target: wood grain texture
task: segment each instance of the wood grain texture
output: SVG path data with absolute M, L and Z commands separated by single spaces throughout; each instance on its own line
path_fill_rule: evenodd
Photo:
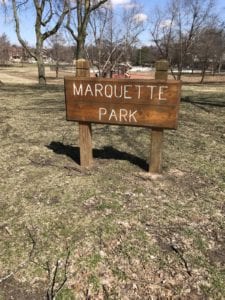
M 151 134 L 151 142 L 150 155 L 149 172 L 154 173 L 161 173 L 162 171 L 162 163 L 163 143 L 164 133 L 163 129 L 159 128 L 154 129 L 153 127 Z M 168 77 L 168 73 L 169 65 L 168 61 L 164 60 L 160 60 L 156 62 L 155 67 L 156 68 L 155 77 L 156 80 L 163 80 L 167 81 Z M 179 87 L 179 92 L 181 89 L 181 87 Z M 177 113 L 178 111 L 178 105 L 177 107 Z M 180 99 L 180 94 L 179 97 Z
M 150 156 L 150 160 L 149 171 L 152 173 L 161 173 L 162 171 L 162 161 L 163 145 L 163 141 L 164 131 L 161 129 L 153 129 L 151 133 L 151 141 Z
M 92 130 L 91 123 L 87 122 L 79 122 L 79 137 L 80 157 L 80 163 L 81 167 L 83 167 L 88 168 L 92 166 L 93 162 L 92 138 Z M 81 77 L 85 77 L 89 78 L 90 74 L 89 64 L 88 60 L 80 59 L 76 61 L 76 76 L 77 78 Z
M 80 163 L 81 167 L 85 167 L 87 168 L 92 166 L 93 162 L 92 140 L 92 130 L 91 123 L 81 122 L 79 122 L 79 137 L 80 157 Z
M 178 110 L 180 98 L 180 81 L 172 81 L 168 82 L 160 80 L 146 80 L 118 79 L 80 78 L 76 79 L 69 77 L 65 77 L 65 88 L 67 115 L 67 120 L 72 121 L 92 122 L 99 123 L 138 126 L 143 126 L 155 128 L 177 129 Z
M 80 59 L 76 61 L 76 77 L 90 77 L 90 66 L 89 61 L 88 61 L 84 59 Z

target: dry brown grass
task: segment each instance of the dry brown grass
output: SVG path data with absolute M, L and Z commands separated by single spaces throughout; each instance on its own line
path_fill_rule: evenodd
M 35 79 L 35 70 L 26 72 L 26 84 L 16 84 L 21 78 L 21 70 L 17 80 L 14 72 L 0 70 L 0 78 L 5 84 L 0 87 L 0 130 L 1 138 L 0 158 L 1 162 L 0 177 L 0 230 L 1 234 L 0 247 L 1 258 L 0 265 L 0 299 L 43 299 L 52 284 L 57 260 L 59 264 L 56 280 L 56 285 L 63 281 L 67 254 L 70 253 L 66 272 L 68 278 L 66 284 L 57 296 L 57 299 L 123 299 L 221 299 L 225 298 L 224 250 L 225 221 L 224 217 L 225 181 L 224 171 L 225 167 L 225 129 L 224 116 L 225 112 L 224 85 L 189 85 L 183 87 L 182 99 L 178 131 L 165 131 L 163 166 L 163 174 L 159 177 L 150 177 L 146 172 L 149 153 L 150 135 L 149 130 L 142 128 L 97 125 L 93 125 L 93 135 L 95 164 L 92 170 L 81 171 L 79 167 L 78 132 L 76 123 L 66 123 L 62 79 L 61 84 L 39 87 L 31 81 Z

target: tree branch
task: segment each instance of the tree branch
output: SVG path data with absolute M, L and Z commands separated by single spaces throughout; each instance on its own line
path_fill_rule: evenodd
M 68 15 L 69 9 L 67 1 L 64 1 L 64 5 L 62 13 L 61 13 L 59 18 L 55 25 L 51 30 L 47 31 L 43 34 L 43 41 L 47 39 L 49 37 L 56 33 L 62 24 L 64 19 L 66 15 L 67 13 Z
M 100 0 L 102 1 L 98 1 L 95 5 L 92 5 L 91 9 L 90 7 L 90 12 L 91 12 L 97 9 L 103 4 L 107 2 L 109 0 Z
M 47 1 L 49 2 L 49 12 L 46 13 L 46 20 L 42 20 L 41 25 L 45 27 L 52 19 L 53 15 L 52 3 L 51 1 Z
M 30 49 L 25 41 L 22 37 L 21 35 L 20 28 L 19 18 L 17 12 L 17 7 L 16 0 L 12 0 L 13 8 L 13 12 L 15 24 L 17 37 L 22 46 L 26 49 L 30 56 L 34 58 L 36 60 L 37 58 L 34 52 L 30 50 Z M 23 3 L 27 3 L 29 1 L 26 1 Z

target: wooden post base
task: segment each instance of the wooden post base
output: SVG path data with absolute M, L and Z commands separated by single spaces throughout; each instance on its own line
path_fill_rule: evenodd
M 153 129 L 151 135 L 151 142 L 150 157 L 149 172 L 154 173 L 161 173 L 162 171 L 162 157 L 163 139 L 163 130 L 161 129 Z
M 151 144 L 150 155 L 149 172 L 156 173 L 161 173 L 162 171 L 162 158 L 163 138 L 163 129 L 159 129 L 155 128 L 157 129 L 152 129 L 151 134 Z M 169 65 L 168 61 L 164 60 L 159 60 L 161 61 L 157 61 L 155 65 L 156 69 L 155 75 L 155 79 L 160 80 L 167 80 L 168 78 L 168 73 Z

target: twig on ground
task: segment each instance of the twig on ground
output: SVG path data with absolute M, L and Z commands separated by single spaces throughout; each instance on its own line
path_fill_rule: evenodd
M 0 283 L 1 283 L 9 278 L 15 274 L 20 270 L 26 267 L 30 262 L 34 252 L 36 244 L 36 242 L 29 228 L 26 228 L 28 233 L 28 235 L 32 242 L 32 247 L 30 251 L 27 259 L 20 263 L 14 271 L 12 271 L 8 274 L 1 278 L 0 279 Z
M 61 289 L 62 289 L 67 280 L 67 273 L 69 261 L 70 254 L 70 250 L 68 250 L 64 265 L 63 279 L 62 279 L 61 283 L 58 284 L 58 288 L 56 285 L 57 285 L 57 276 L 59 271 L 60 265 L 60 260 L 57 260 L 55 264 L 52 279 L 51 278 L 51 272 L 50 267 L 48 262 L 47 261 L 48 267 L 47 265 L 49 280 L 51 281 L 50 284 L 50 285 L 47 291 L 47 299 L 49 300 L 53 300 Z
M 184 257 L 180 250 L 174 245 L 172 244 L 170 244 L 170 248 L 177 254 L 183 263 L 187 272 L 188 275 L 191 276 L 192 276 L 191 272 L 188 266 L 187 262 Z

